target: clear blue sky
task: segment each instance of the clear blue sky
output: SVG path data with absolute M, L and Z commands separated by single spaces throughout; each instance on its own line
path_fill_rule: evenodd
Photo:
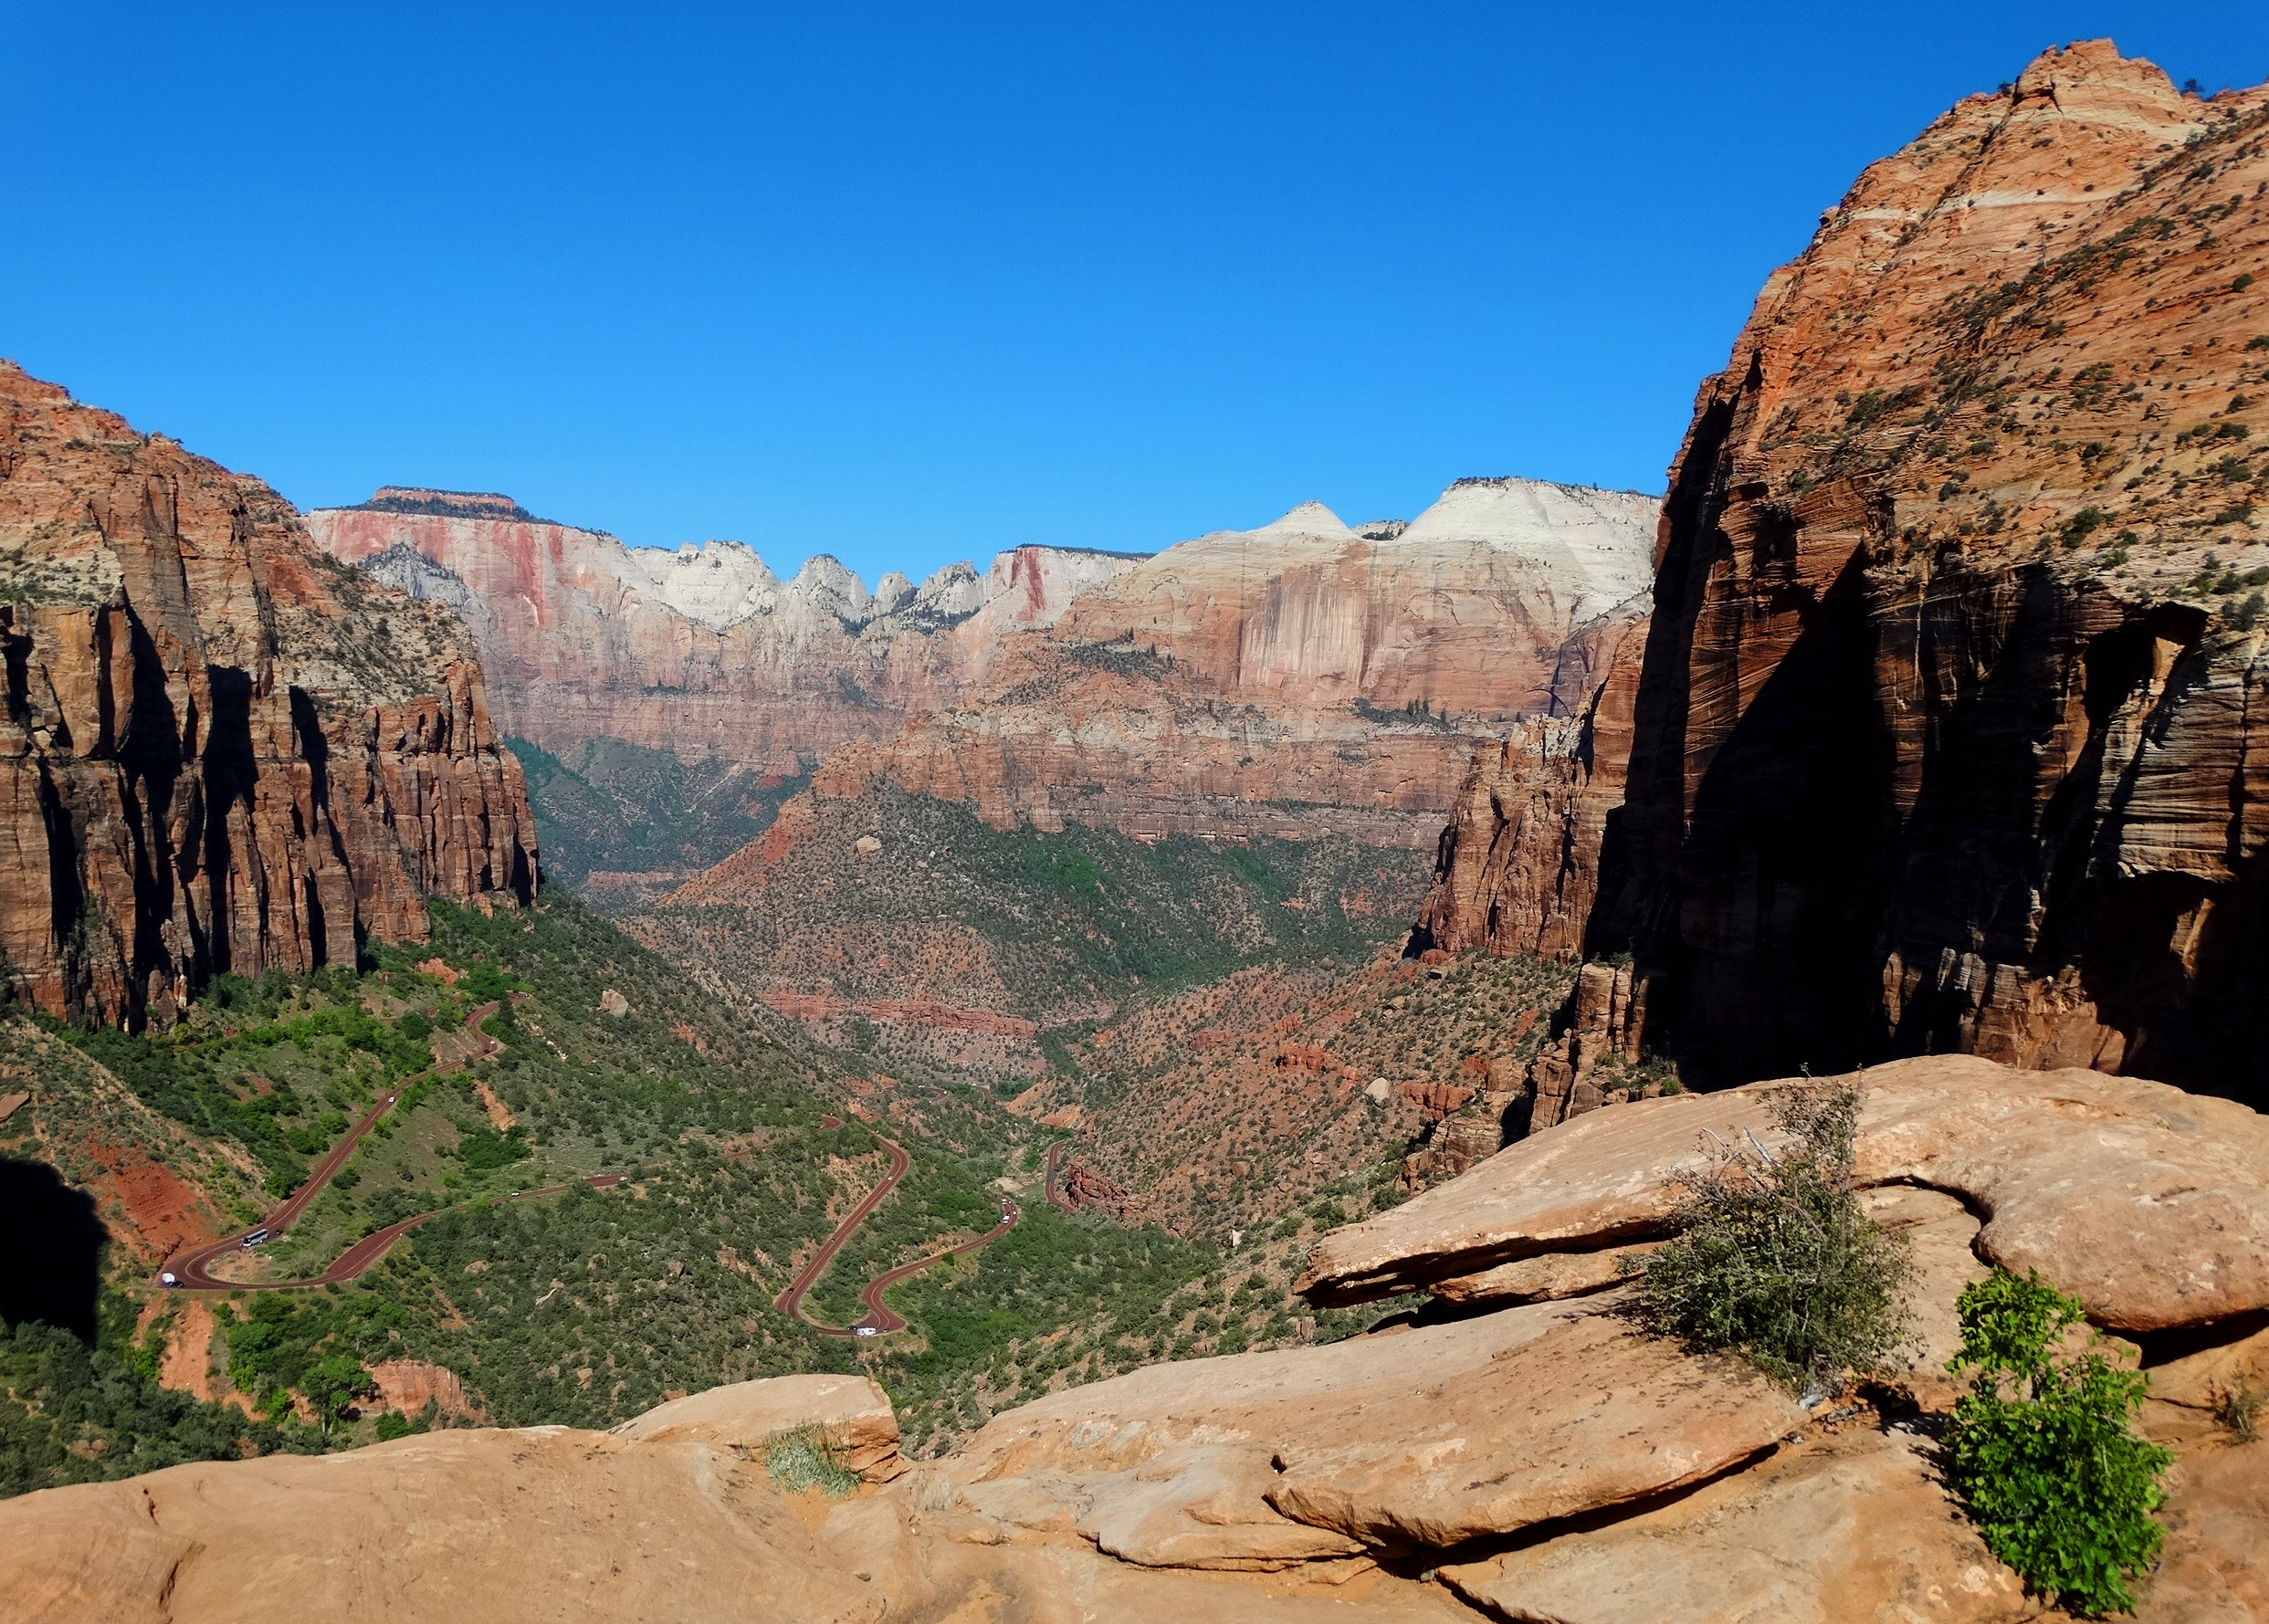
M 2044 45 L 2101 35 L 2211 89 L 2269 78 L 2269 5 L 2140 4 L 1714 6 L 1210 5 L 888 6 L 36 5 L 9 5 L 0 80 L 15 134 L 0 242 L 0 353 L 314 506 L 356 501 L 384 481 L 509 491 L 536 511 L 653 544 L 737 536 L 783 567 L 829 550 L 872 577 L 1035 541 L 1146 549 L 1322 498 L 1350 519 L 1412 515 L 1456 476 L 1508 473 L 1658 490 L 1700 377 L 1719 365 L 1759 285 L 1858 173 L 1960 95 L 2012 77 Z

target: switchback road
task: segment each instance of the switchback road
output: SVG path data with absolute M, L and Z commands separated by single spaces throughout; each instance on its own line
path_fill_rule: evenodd
M 228 1280 L 212 1273 L 209 1265 L 218 1257 L 242 1250 L 245 1236 L 265 1228 L 272 1237 L 280 1237 L 320 1194 L 369 1130 L 394 1106 L 402 1089 L 389 1090 L 316 1165 L 300 1189 L 273 1210 L 260 1224 L 167 1261 L 162 1272 L 173 1273 L 180 1289 L 228 1291 L 299 1289 L 339 1283 L 356 1278 L 377 1263 L 401 1235 L 454 1208 L 446 1208 L 415 1215 L 373 1231 L 352 1242 L 318 1276 L 284 1281 L 253 1283 Z M 473 1033 L 499 1006 L 489 1001 L 468 1011 L 461 1025 Z M 513 1193 L 510 1200 L 557 1193 L 573 1188 L 569 1183 Z M 620 1183 L 621 1175 L 593 1176 L 583 1180 L 596 1189 Z
M 877 1135 L 890 1155 L 889 1167 L 884 1178 L 843 1221 L 773 1303 L 778 1311 L 799 1319 L 822 1335 L 843 1337 L 888 1335 L 906 1328 L 907 1322 L 883 1303 L 884 1291 L 950 1256 L 972 1253 L 1008 1232 L 1022 1216 L 1014 1200 L 1003 1199 L 1002 1222 L 977 1239 L 899 1266 L 872 1278 L 863 1289 L 860 1297 L 868 1313 L 852 1326 L 832 1326 L 814 1320 L 804 1310 L 804 1299 L 841 1248 L 902 1179 L 910 1164 L 907 1153 L 898 1144 Z

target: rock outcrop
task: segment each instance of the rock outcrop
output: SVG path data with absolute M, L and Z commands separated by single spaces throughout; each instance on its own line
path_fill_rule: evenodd
M 1862 177 L 1797 260 L 1770 278 L 1724 372 L 1704 383 L 1663 511 L 1652 624 L 1636 697 L 1627 797 L 1600 864 L 1616 875 L 1588 927 L 1587 946 L 1632 952 L 1646 986 L 1646 1039 L 1705 1083 L 1958 1049 L 2026 1066 L 2093 1065 L 2264 1097 L 2269 760 L 2264 731 L 2262 483 L 2269 393 L 2269 88 L 2199 100 L 2098 41 L 2046 53 L 2001 92 L 1970 97 Z
M 1412 951 L 1486 949 L 1500 955 L 1532 954 L 1564 963 L 1580 958 L 1600 887 L 1599 865 L 1610 815 L 1623 801 L 1633 718 L 1648 622 L 1644 618 L 1618 618 L 1601 628 L 1605 671 L 1573 717 L 1542 717 L 1522 723 L 1506 739 L 1477 751 L 1439 841 L 1435 880 L 1413 930 Z
M 0 963 L 16 992 L 54 1015 L 129 1025 L 164 1021 L 210 975 L 354 964 L 359 941 L 423 939 L 425 896 L 527 897 L 537 881 L 535 837 L 518 765 L 491 731 L 478 664 L 459 623 L 443 611 L 403 599 L 310 547 L 291 508 L 272 491 L 0 364 L 0 642 L 6 653 L 5 713 L 0 720 Z
M 2236 1103 L 2190 1095 L 2166 1084 L 2078 1070 L 2022 1074 L 1972 1056 L 1899 1061 L 1851 1077 L 1862 1095 L 1854 1172 L 1863 1188 L 1911 1185 L 1939 1190 L 1988 1216 L 1975 1242 L 1980 1256 L 2021 1273 L 2040 1267 L 2084 1302 L 2094 1324 L 2127 1332 L 2154 1332 L 2269 1312 L 2269 1119 Z M 1335 1231 L 1318 1244 L 1297 1287 L 1319 1303 L 1363 1302 L 1549 1253 L 1589 1252 L 1670 1232 L 1680 1179 L 1707 1165 L 1709 1132 L 1723 1140 L 1770 1133 L 1769 1082 L 1717 1093 L 1657 1098 L 1591 1112 L 1508 1147 L 1463 1177 L 1363 1223 Z
M 887 1483 L 907 1470 L 899 1452 L 900 1432 L 888 1396 L 871 1380 L 862 1377 L 810 1374 L 725 1386 L 667 1402 L 611 1430 L 615 1436 L 645 1442 L 703 1444 L 741 1452 L 762 1451 L 772 1436 L 803 1427 L 819 1428 L 834 1460 L 870 1483 Z
M 1309 1285 L 1318 1297 L 1429 1283 L 1456 1311 L 1402 1316 L 1340 1342 L 1159 1365 L 1005 1410 L 945 1458 L 905 1463 L 887 1399 L 863 1378 L 809 1376 L 725 1387 L 667 1404 L 604 1435 L 555 1428 L 442 1432 L 331 1457 L 196 1465 L 0 1502 L 0 1608 L 10 1616 L 199 1619 L 687 1617 L 1177 1620 L 1526 1619 L 1633 1624 L 1664 1618 L 1861 1624 L 1909 1616 L 1968 1624 L 2061 1618 L 1994 1558 L 1949 1493 L 1923 1413 L 1947 1409 L 1956 1296 L 1996 1258 L 2076 1287 L 2098 1320 L 2146 1335 L 2151 1394 L 2140 1424 L 2176 1450 L 2162 1560 L 2137 1583 L 2139 1624 L 2269 1622 L 2258 1557 L 2269 1514 L 2262 1451 L 2211 1420 L 2220 1394 L 2269 1379 L 2269 1122 L 2236 1104 L 2101 1074 L 2028 1074 L 1959 1056 L 1872 1075 L 1858 1152 L 1873 1215 L 1910 1236 L 1917 1343 L 1881 1403 L 1864 1388 L 1809 1405 L 1731 1357 L 1696 1357 L 1635 1328 L 1596 1264 L 1620 1239 L 1659 1231 L 1700 1129 L 1770 1131 L 1759 1087 L 1606 1108 L 1539 1133 L 1460 1179 L 1321 1242 Z M 783 1433 L 815 1437 L 868 1482 L 841 1501 L 783 1495 L 766 1468 Z M 1539 1301 L 1452 1289 L 1487 1262 Z
M 490 501 L 429 492 L 308 517 L 322 545 L 406 591 L 452 604 L 472 626 L 506 728 L 557 751 L 603 735 L 787 775 L 857 739 L 876 774 L 909 791 L 973 804 L 996 826 L 1087 822 L 1136 834 L 1356 835 L 1376 844 L 1430 845 L 1476 742 L 1522 715 L 1565 716 L 1583 707 L 1645 602 L 1652 498 L 1519 480 L 1462 480 L 1412 524 L 1350 528 L 1312 502 L 1255 531 L 1213 533 L 1150 557 L 1033 547 L 1001 554 L 984 574 L 957 563 L 916 587 L 892 575 L 872 592 L 832 559 L 815 558 L 783 583 L 745 546 L 718 541 L 669 552 L 629 549 L 600 533 L 466 508 Z
M 404 502 L 382 494 L 361 508 L 316 510 L 306 516 L 310 532 L 326 550 L 415 595 L 450 603 L 472 628 L 504 729 L 561 752 L 591 738 L 613 737 L 694 758 L 720 755 L 768 773 L 793 773 L 847 739 L 885 734 L 914 706 L 965 687 L 1001 639 L 1015 630 L 1051 625 L 1077 592 L 1130 566 L 1130 556 L 1031 547 L 1002 554 L 984 576 L 961 563 L 938 571 L 918 588 L 890 575 L 873 591 L 834 558 L 816 555 L 783 581 L 745 544 L 720 540 L 668 550 L 628 548 L 611 535 L 531 519 L 508 500 L 424 492 Z

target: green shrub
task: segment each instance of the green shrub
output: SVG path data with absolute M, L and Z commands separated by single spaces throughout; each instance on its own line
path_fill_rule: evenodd
M 840 1462 L 824 1429 L 814 1423 L 772 1434 L 766 1446 L 766 1464 L 769 1474 L 783 1492 L 796 1493 L 815 1487 L 832 1496 L 848 1495 L 860 1486 L 861 1478 Z
M 1773 1121 L 1787 1141 L 1775 1154 L 1750 1135 L 1746 1148 L 1718 1144 L 1710 1168 L 1691 1179 L 1677 1215 L 1680 1235 L 1649 1255 L 1625 1257 L 1622 1266 L 1643 1276 L 1635 1314 L 1650 1328 L 1698 1350 L 1734 1350 L 1791 1387 L 1833 1387 L 1846 1370 L 1877 1368 L 1901 1342 L 1907 1319 L 1905 1298 L 1911 1267 L 1906 1238 L 1883 1230 L 1867 1216 L 1853 1187 L 1852 1162 L 1860 1093 L 1854 1086 L 1823 1082 L 1786 1087 L 1768 1096 Z
M 2159 1550 L 2164 1532 L 2150 1514 L 2165 1502 L 2156 1480 L 2173 1461 L 2173 1451 L 2134 1436 L 2128 1420 L 2142 1403 L 2148 1378 L 2114 1366 L 2095 1346 L 2075 1356 L 2058 1352 L 2067 1328 L 2082 1322 L 2083 1306 L 2033 1273 L 2024 1279 L 1998 1269 L 1991 1277 L 1967 1287 L 1959 1301 L 1963 1342 L 1949 1370 L 1972 1372 L 1970 1391 L 1959 1400 L 1946 1441 L 1952 1479 L 1991 1549 L 2052 1601 L 2090 1614 L 2130 1610 L 2134 1603 L 2123 1579 L 2149 1566 Z

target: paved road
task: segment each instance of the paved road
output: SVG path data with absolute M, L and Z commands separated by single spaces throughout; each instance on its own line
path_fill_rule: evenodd
M 1074 1210 L 1073 1205 L 1058 1186 L 1059 1168 L 1058 1165 L 1065 1142 L 1059 1140 L 1051 1144 L 1046 1156 L 1044 1183 L 1044 1190 L 1050 1204 L 1067 1214 Z
M 842 1337 L 859 1336 L 863 1328 L 875 1336 L 904 1330 L 908 1322 L 887 1306 L 881 1297 L 889 1287 L 950 1256 L 973 1252 L 1006 1233 L 1022 1215 L 1014 1200 L 1003 1199 L 1002 1221 L 983 1236 L 877 1275 L 862 1289 L 861 1299 L 868 1313 L 851 1326 L 833 1326 L 813 1319 L 804 1309 L 804 1298 L 844 1244 L 902 1179 L 909 1165 L 908 1155 L 898 1143 L 876 1135 L 890 1154 L 890 1165 L 884 1178 L 844 1220 L 773 1303 L 778 1311 L 799 1319 L 823 1335 Z
M 445 1208 L 410 1217 L 374 1231 L 353 1242 L 318 1276 L 289 1281 L 254 1283 L 226 1280 L 211 1273 L 209 1265 L 215 1258 L 242 1250 L 242 1238 L 253 1231 L 242 1231 L 168 1261 L 163 1269 L 174 1274 L 182 1289 L 243 1291 L 310 1288 L 352 1280 L 376 1263 L 401 1235 L 452 1209 Z M 257 1228 L 266 1228 L 273 1238 L 281 1236 L 327 1185 L 366 1133 L 396 1104 L 401 1088 L 388 1092 L 313 1168 L 301 1188 L 270 1212 Z M 461 1025 L 474 1032 L 499 1006 L 493 1001 L 469 1010 Z M 555 1193 L 573 1188 L 569 1183 L 512 1194 L 512 1200 Z M 608 1188 L 622 1181 L 620 1174 L 594 1176 L 584 1180 L 594 1188 Z

